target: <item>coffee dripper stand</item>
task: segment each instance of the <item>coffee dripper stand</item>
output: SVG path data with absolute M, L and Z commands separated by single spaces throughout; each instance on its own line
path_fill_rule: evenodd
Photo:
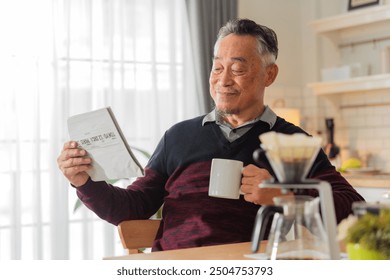
M 258 186 L 261 188 L 276 188 L 281 189 L 282 193 L 286 193 L 291 191 L 295 194 L 299 193 L 299 190 L 308 189 L 316 189 L 319 193 L 321 212 L 323 222 L 326 236 L 329 248 L 329 258 L 332 260 L 336 260 L 340 259 L 340 251 L 337 239 L 337 224 L 331 185 L 327 182 L 318 180 L 309 180 L 305 179 L 318 153 L 319 148 L 315 151 L 311 157 L 304 160 L 300 159 L 294 162 L 289 161 L 287 164 L 280 158 L 274 154 L 268 154 L 266 149 L 262 148 L 263 149 L 255 150 L 254 157 L 257 162 L 260 153 L 266 152 L 265 153 L 279 182 L 275 182 L 275 180 L 265 181 Z M 258 251 L 261 236 L 264 236 L 265 229 L 262 225 L 264 221 L 259 220 L 264 209 L 272 211 L 273 207 L 261 207 L 257 214 L 255 224 L 252 235 L 252 245 L 251 249 L 254 254 Z

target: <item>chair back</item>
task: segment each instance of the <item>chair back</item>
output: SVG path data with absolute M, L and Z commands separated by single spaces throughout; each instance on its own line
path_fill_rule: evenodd
M 128 220 L 121 222 L 118 226 L 118 230 L 121 241 L 124 249 L 127 249 L 129 254 L 137 253 L 141 253 L 143 248 L 148 248 L 152 247 L 154 241 L 160 224 L 161 220 L 147 219 L 149 220 Z

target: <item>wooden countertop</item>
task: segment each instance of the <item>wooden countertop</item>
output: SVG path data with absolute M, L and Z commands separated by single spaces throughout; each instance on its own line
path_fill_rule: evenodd
M 344 173 L 342 174 L 353 187 L 357 188 L 361 187 L 362 188 L 389 188 L 390 190 L 390 175 L 389 173 L 383 174 L 374 174 L 376 175 L 364 174 L 361 175 Z
M 245 243 L 240 243 L 220 245 L 200 247 L 172 250 L 163 251 L 148 253 L 132 254 L 123 256 L 109 257 L 103 259 L 107 260 L 254 260 L 251 258 L 244 257 L 248 254 L 252 254 L 251 249 L 251 242 L 243 242 Z M 262 241 L 260 245 L 259 252 L 264 252 L 266 244 L 266 241 Z

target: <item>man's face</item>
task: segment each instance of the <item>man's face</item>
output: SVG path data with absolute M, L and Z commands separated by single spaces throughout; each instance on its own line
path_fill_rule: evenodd
M 210 77 L 210 93 L 216 105 L 216 109 L 222 113 L 230 115 L 239 115 L 245 117 L 255 117 L 262 112 L 264 106 L 263 101 L 265 87 L 271 84 L 276 76 L 270 77 L 268 67 L 264 67 L 257 49 L 257 44 L 256 40 L 253 36 L 245 35 L 242 36 L 231 34 L 221 40 L 219 47 L 213 61 L 213 66 Z M 277 66 L 273 65 L 276 69 L 277 74 Z

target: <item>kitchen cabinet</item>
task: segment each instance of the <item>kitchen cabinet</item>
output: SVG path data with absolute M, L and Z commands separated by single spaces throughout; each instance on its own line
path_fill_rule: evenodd
M 310 22 L 312 29 L 318 34 L 329 39 L 333 45 L 332 53 L 333 51 L 333 57 L 343 65 L 343 57 L 341 50 L 349 47 L 352 49 L 357 46 L 365 44 L 371 44 L 375 47 L 381 43 L 390 45 L 390 4 L 360 9 L 335 16 L 317 20 Z M 368 70 L 365 76 L 356 77 L 349 79 L 310 83 L 307 87 L 311 88 L 316 95 L 329 95 L 353 92 L 366 92 L 390 89 L 390 73 L 382 73 L 377 69 L 382 67 L 376 67 L 376 72 L 370 74 Z M 376 63 L 383 63 L 379 58 L 379 53 Z M 380 53 L 380 48 L 376 51 Z

